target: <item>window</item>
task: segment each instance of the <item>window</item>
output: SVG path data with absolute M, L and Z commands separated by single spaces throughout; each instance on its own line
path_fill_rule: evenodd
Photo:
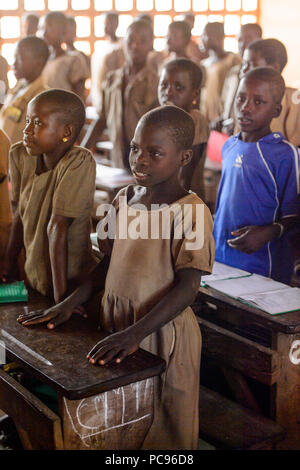
M 224 21 L 225 35 L 225 48 L 237 52 L 236 34 L 242 24 L 259 21 L 259 0 L 0 0 L 0 9 L 2 13 L 0 21 L 0 52 L 12 65 L 14 58 L 14 49 L 21 33 L 21 17 L 28 12 L 34 12 L 41 16 L 50 11 L 62 11 L 69 15 L 74 16 L 77 24 L 77 36 L 76 47 L 90 55 L 104 38 L 103 13 L 112 10 L 119 11 L 119 27 L 116 34 L 120 37 L 125 35 L 127 27 L 136 15 L 140 13 L 150 13 L 153 18 L 155 40 L 154 41 L 154 48 L 161 51 L 165 46 L 165 36 L 169 23 L 174 19 L 178 20 L 187 12 L 193 12 L 195 16 L 195 24 L 191 34 L 196 38 L 200 36 L 207 21 Z

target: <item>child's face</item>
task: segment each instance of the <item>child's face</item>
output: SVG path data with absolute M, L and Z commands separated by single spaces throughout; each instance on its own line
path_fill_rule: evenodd
M 39 32 L 42 38 L 46 41 L 48 45 L 54 46 L 60 43 L 62 39 L 60 35 L 60 31 L 53 21 L 49 21 L 48 19 L 44 18 L 42 18 L 39 24 Z
M 235 100 L 235 114 L 241 130 L 243 132 L 254 137 L 253 141 L 255 141 L 255 135 L 265 135 L 269 132 L 269 128 L 271 120 L 279 115 L 281 108 L 275 101 L 272 92 L 270 85 L 266 82 L 255 79 L 242 79 L 237 92 Z
M 183 156 L 185 152 L 178 149 L 167 130 L 162 126 L 146 126 L 140 123 L 136 128 L 134 137 L 131 143 L 131 149 L 129 159 L 131 170 L 138 184 L 148 187 L 151 187 L 160 184 L 171 184 L 178 180 L 179 169 L 183 166 Z
M 187 47 L 187 42 L 182 32 L 183 31 L 178 30 L 174 28 L 170 28 L 168 29 L 167 38 L 167 47 L 169 52 L 176 52 L 174 53 L 180 52 L 185 49 L 186 45 Z
M 152 50 L 153 44 L 153 39 L 147 29 L 144 31 L 133 27 L 128 30 L 126 37 L 126 49 L 127 57 L 132 64 L 138 65 L 142 65 L 146 63 L 148 53 Z
M 166 68 L 164 68 L 161 74 L 158 89 L 158 97 L 160 105 L 172 104 L 177 106 L 187 111 L 191 109 L 193 101 L 197 98 L 199 94 L 199 90 L 193 88 L 191 79 L 190 75 L 187 71 L 178 69 L 169 70 Z
M 241 69 L 240 74 L 242 76 L 252 69 L 259 67 L 264 67 L 268 66 L 265 59 L 258 52 L 252 51 L 246 48 L 243 55 L 243 60 Z
M 242 28 L 238 34 L 237 36 L 239 53 L 242 58 L 245 51 L 245 50 L 250 43 L 258 39 L 257 33 L 253 30 L 246 28 Z
M 48 156 L 56 156 L 56 154 L 60 153 L 62 145 L 62 140 L 65 135 L 65 125 L 57 118 L 57 114 L 53 112 L 51 107 L 45 103 L 37 102 L 34 100 L 29 103 L 27 108 L 26 123 L 23 133 L 23 143 L 25 146 L 27 151 L 31 156 L 45 154 Z
M 15 76 L 17 80 L 24 78 L 30 81 L 32 76 L 36 73 L 36 69 L 38 61 L 34 56 L 29 48 L 23 45 L 20 46 L 18 45 L 15 52 L 15 60 L 13 66 Z

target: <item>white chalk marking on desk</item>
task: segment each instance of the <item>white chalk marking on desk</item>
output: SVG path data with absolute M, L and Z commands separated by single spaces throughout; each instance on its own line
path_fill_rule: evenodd
M 37 359 L 49 366 L 53 366 L 53 364 L 45 358 L 21 342 L 13 336 L 11 335 L 6 331 L 2 329 L 1 330 L 1 335 L 17 345 L 19 347 Z
M 289 358 L 292 363 L 296 365 L 300 364 L 300 340 L 295 340 L 291 345 L 291 346 L 289 354 Z

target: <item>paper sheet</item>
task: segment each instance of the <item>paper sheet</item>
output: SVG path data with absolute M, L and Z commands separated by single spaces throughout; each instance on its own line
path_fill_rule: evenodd
M 213 267 L 212 274 L 204 276 L 202 276 L 201 281 L 202 285 L 206 284 L 210 285 L 210 282 L 215 280 L 235 278 L 243 276 L 250 276 L 250 273 L 246 271 L 230 266 L 215 261 Z

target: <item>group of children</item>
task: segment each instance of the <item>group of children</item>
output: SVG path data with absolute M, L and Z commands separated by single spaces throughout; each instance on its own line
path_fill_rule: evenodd
M 0 196 L 6 204 L 5 215 L 0 211 L 0 242 L 4 255 L 0 269 L 2 283 L 14 280 L 19 253 L 25 248 L 25 271 L 28 284 L 44 295 L 52 297 L 55 305 L 46 311 L 20 315 L 18 320 L 24 327 L 46 322 L 50 330 L 70 319 L 74 311 L 84 314 L 89 299 L 102 292 L 99 314 L 100 327 L 109 334 L 86 355 L 91 364 L 104 365 L 113 361 L 118 363 L 140 346 L 165 358 L 167 368 L 155 381 L 154 421 L 142 447 L 146 449 L 196 449 L 198 442 L 198 403 L 201 348 L 201 333 L 190 306 L 196 297 L 202 275 L 211 273 L 214 260 L 289 283 L 293 267 L 292 249 L 295 244 L 299 214 L 299 150 L 287 140 L 286 128 L 274 129 L 274 121 L 281 118 L 283 100 L 287 93 L 279 64 L 263 54 L 264 39 L 245 45 L 242 62 L 222 47 L 223 28 L 213 23 L 206 25 L 203 41 L 208 57 L 203 69 L 186 55 L 191 33 L 184 34 L 182 26 L 170 26 L 170 42 L 174 54 L 162 61 L 159 70 L 152 68 L 153 50 L 153 32 L 150 22 L 139 19 L 131 23 L 124 39 L 125 61 L 122 67 L 111 71 L 103 82 L 99 118 L 92 123 L 78 146 L 85 119 L 81 88 L 83 77 L 77 75 L 72 89 L 45 88 L 30 96 L 30 91 L 47 66 L 65 55 L 58 41 L 60 22 L 49 14 L 44 21 L 44 36 L 51 47 L 50 63 L 43 39 L 31 37 L 19 41 L 14 69 L 21 89 L 10 103 L 5 104 L 3 114 L 14 129 L 23 126 L 22 135 L 11 146 L 9 159 L 13 221 L 9 203 L 7 162 L 8 138 L 1 132 Z M 113 146 L 112 165 L 131 171 L 136 183 L 121 190 L 112 203 L 109 217 L 115 217 L 114 229 L 107 240 L 97 239 L 102 256 L 101 262 L 93 257 L 90 240 L 91 216 L 95 186 L 95 163 L 91 150 L 106 128 Z M 223 149 L 223 163 L 214 222 L 205 202 L 203 171 L 209 132 L 214 122 L 222 120 L 222 109 L 215 105 L 221 97 L 226 75 L 238 63 L 240 78 L 234 98 L 235 124 L 240 131 L 228 139 Z M 155 236 L 131 236 L 136 210 Z M 213 104 L 204 115 L 199 108 L 203 80 Z M 29 103 L 21 113 L 18 98 L 26 95 Z M 214 82 L 210 68 L 219 69 L 220 83 Z M 107 217 L 98 226 L 98 235 L 104 231 Z M 201 243 L 192 244 L 201 232 Z M 59 65 L 56 74 L 64 71 Z

